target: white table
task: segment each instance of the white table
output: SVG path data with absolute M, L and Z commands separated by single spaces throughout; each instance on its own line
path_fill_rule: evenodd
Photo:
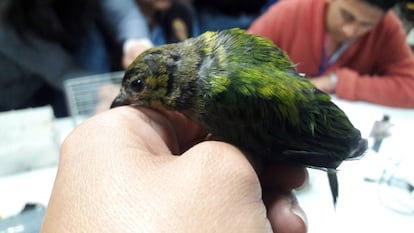
M 383 142 L 380 155 L 369 153 L 361 160 L 345 162 L 341 165 L 338 175 L 340 184 L 340 195 L 336 210 L 333 208 L 326 174 L 318 170 L 309 169 L 309 184 L 297 193 L 299 202 L 307 214 L 309 223 L 309 233 L 338 232 L 385 232 L 412 233 L 414 228 L 414 215 L 403 215 L 387 208 L 382 204 L 379 195 L 379 184 L 364 181 L 364 177 L 368 176 L 371 170 L 366 167 L 377 167 L 375 156 L 383 156 L 383 154 L 394 154 L 399 157 L 407 155 L 414 158 L 412 135 L 414 131 L 414 110 L 390 108 L 361 102 L 349 102 L 333 98 L 335 102 L 345 111 L 355 126 L 360 129 L 364 137 L 368 137 L 374 121 L 382 119 L 383 114 L 388 114 L 395 125 L 392 131 L 393 135 Z M 46 205 L 51 192 L 56 172 L 56 166 L 50 167 L 5 177 L 0 177 L 0 215 L 6 216 L 19 212 L 26 202 L 34 202 Z M 56 125 L 60 131 L 59 135 L 61 143 L 73 125 L 70 119 L 57 120 Z
M 42 168 L 26 172 L 18 173 L 14 175 L 0 176 L 0 216 L 4 217 L 16 214 L 23 208 L 26 203 L 39 203 L 46 206 L 52 189 L 57 169 L 56 165 Z M 56 120 L 55 125 L 57 132 L 57 142 L 62 143 L 64 139 L 73 128 L 74 124 L 72 120 L 73 119 L 65 118 Z
M 334 209 L 326 174 L 320 170 L 309 169 L 309 185 L 297 192 L 298 200 L 308 216 L 309 228 L 309 233 L 340 232 L 387 232 L 410 233 L 414 232 L 414 212 L 410 215 L 402 214 L 388 208 L 386 203 L 393 203 L 395 197 L 389 195 L 389 188 L 377 183 L 363 181 L 367 177 L 379 177 L 384 166 L 383 162 L 390 157 L 398 160 L 403 159 L 407 162 L 407 157 L 411 157 L 412 177 L 414 179 L 414 110 L 392 108 L 360 102 L 349 102 L 334 98 L 334 100 L 347 114 L 354 125 L 361 130 L 363 137 L 368 138 L 370 146 L 374 141 L 368 137 L 373 125 L 376 120 L 381 120 L 384 114 L 388 114 L 393 125 L 392 130 L 392 136 L 384 140 L 378 154 L 372 151 L 368 152 L 361 160 L 349 161 L 344 162 L 339 168 L 338 176 L 339 180 L 339 197 L 336 209 Z M 411 205 L 414 201 L 414 194 L 411 194 Z

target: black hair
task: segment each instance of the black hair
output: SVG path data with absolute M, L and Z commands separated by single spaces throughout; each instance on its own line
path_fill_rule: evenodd
M 398 0 L 362 0 L 372 5 L 378 7 L 384 11 L 387 11 L 393 7 L 398 3 L 401 2 Z
M 238 16 L 246 13 L 249 14 L 258 14 L 266 4 L 269 1 L 265 0 L 193 0 L 194 4 L 197 8 L 202 8 L 213 9 L 218 11 L 224 14 L 232 16 Z

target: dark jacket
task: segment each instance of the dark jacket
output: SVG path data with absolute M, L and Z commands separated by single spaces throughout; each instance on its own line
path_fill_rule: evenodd
M 28 30 L 24 31 L 24 38 L 19 35 L 13 27 L 3 21 L 0 24 L 0 111 L 28 107 L 32 105 L 34 96 L 42 87 L 47 86 L 58 91 L 62 91 L 64 80 L 71 77 L 75 77 L 91 73 L 92 72 L 81 66 L 76 56 L 65 48 L 58 42 L 46 39 Z M 98 6 L 99 12 L 96 16 L 101 28 L 107 29 L 107 35 L 111 35 L 114 42 L 119 44 L 119 49 L 126 39 L 137 38 L 148 38 L 149 34 L 146 21 L 134 1 L 128 0 L 100 0 Z

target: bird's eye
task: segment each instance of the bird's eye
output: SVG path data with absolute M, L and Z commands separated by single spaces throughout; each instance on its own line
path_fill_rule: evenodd
M 142 90 L 144 87 L 144 81 L 141 79 L 137 79 L 135 80 L 130 83 L 130 87 L 132 91 L 137 92 L 143 91 Z

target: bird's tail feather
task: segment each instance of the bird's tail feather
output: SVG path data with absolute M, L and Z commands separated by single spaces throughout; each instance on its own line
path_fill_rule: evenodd
M 334 207 L 336 207 L 336 205 L 339 193 L 338 180 L 337 174 L 335 169 L 328 169 L 327 172 L 328 179 L 331 192 L 333 201 Z

